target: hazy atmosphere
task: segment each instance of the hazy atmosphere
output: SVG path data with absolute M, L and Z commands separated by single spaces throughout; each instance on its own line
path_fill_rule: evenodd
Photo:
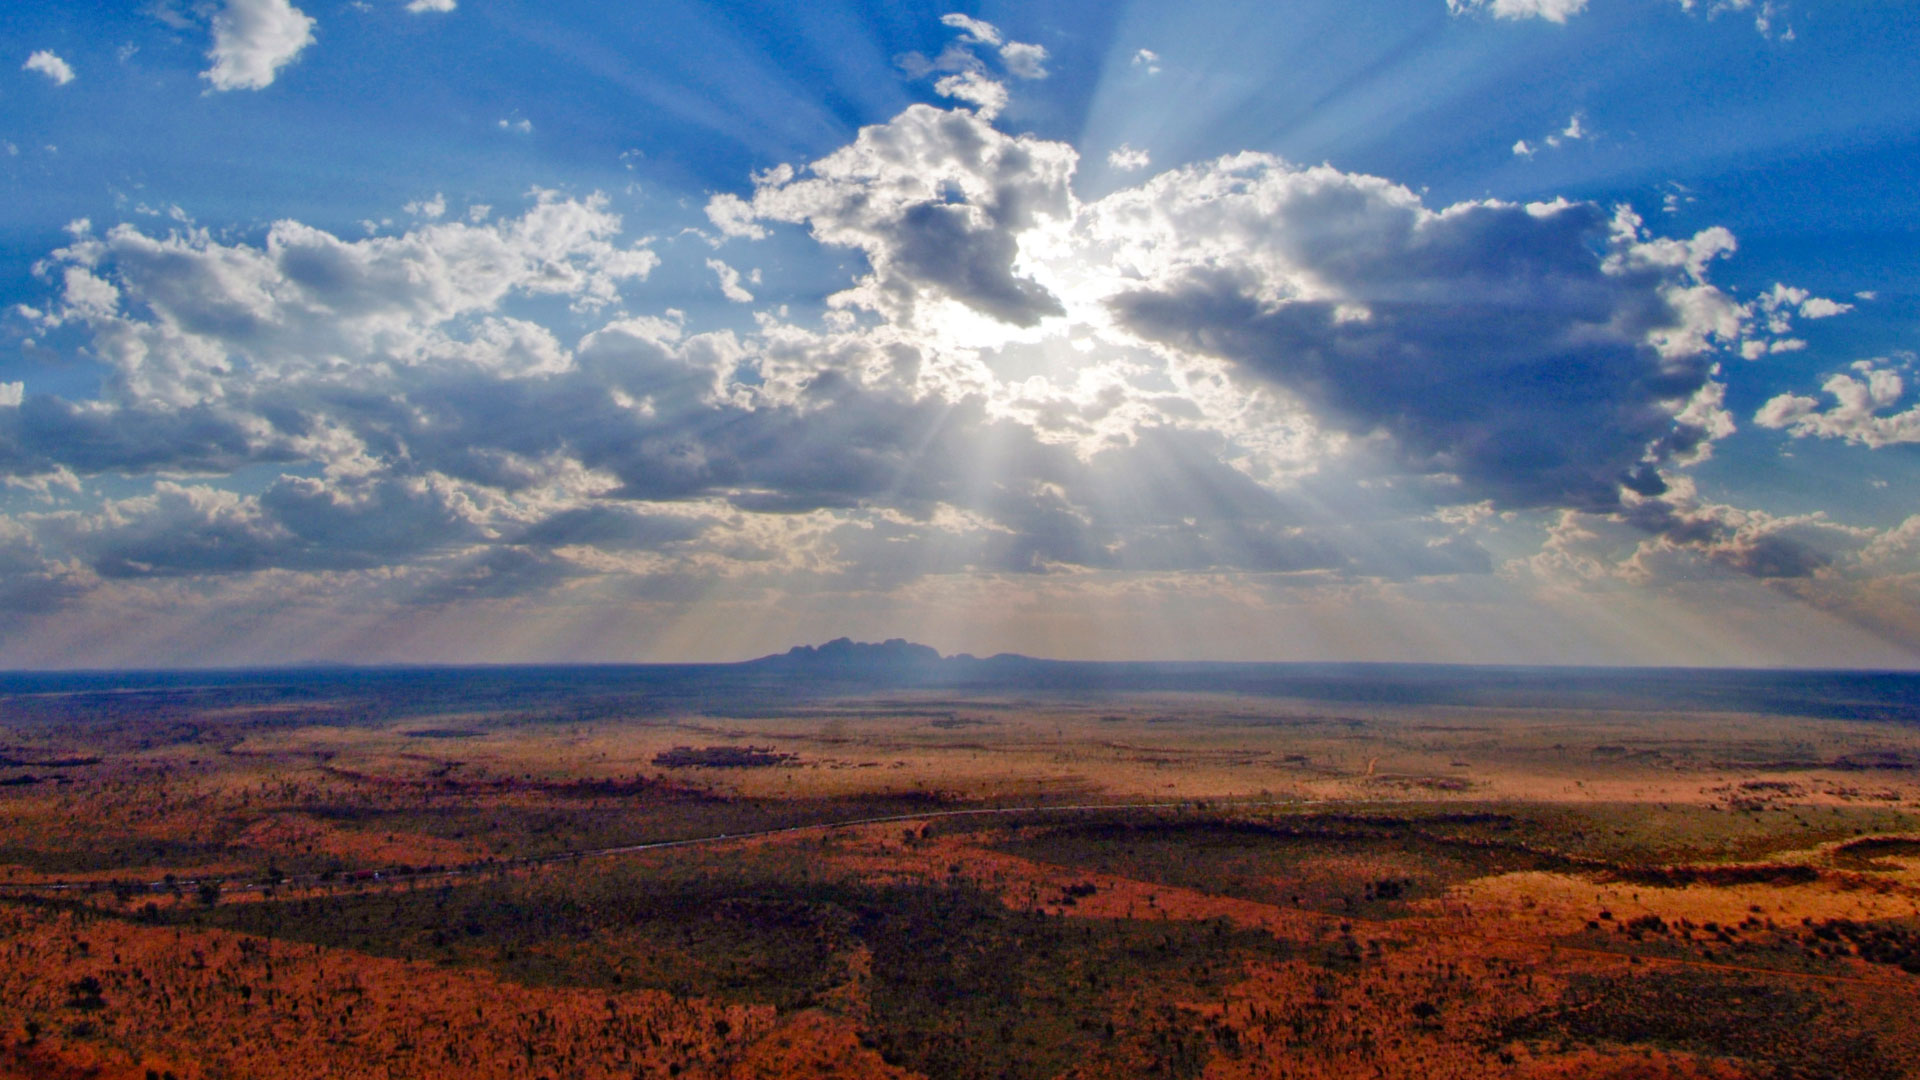
M 1082 658 L 1909 667 L 1920 665 L 1920 400 L 1911 389 L 1920 334 L 1920 20 L 1899 0 L 1400 0 L 1075 4 L 524 3 L 517 0 L 158 0 L 144 5 L 13 4 L 0 40 L 0 664 L 12 667 L 257 665 L 275 663 L 734 660 L 837 637 L 907 637 L 943 650 Z

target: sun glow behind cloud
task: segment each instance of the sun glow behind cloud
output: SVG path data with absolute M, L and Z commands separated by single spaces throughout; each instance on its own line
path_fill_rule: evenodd
M 1780 661 L 1817 638 L 1831 654 L 1899 663 L 1919 630 L 1860 599 L 1870 558 L 1911 559 L 1886 532 L 1732 506 L 1700 495 L 1687 472 L 1731 432 L 1722 366 L 1773 353 L 1819 308 L 1742 298 L 1714 284 L 1731 235 L 1708 227 L 1663 237 L 1634 215 L 1579 201 L 1436 200 L 1384 177 L 1261 154 L 1193 155 L 1192 147 L 1232 132 L 1244 101 L 1274 88 L 1210 83 L 1182 36 L 1135 17 L 1116 28 L 1078 145 L 1020 132 L 1021 88 L 1062 61 L 970 16 L 941 51 L 901 65 L 930 100 L 685 206 L 674 227 L 631 228 L 609 196 L 541 191 L 480 216 L 423 186 L 416 224 L 353 241 L 287 218 L 255 241 L 209 230 L 81 226 L 42 266 L 48 297 L 20 316 L 38 348 L 90 349 L 110 371 L 103 397 L 82 401 L 0 382 L 0 449 L 23 503 L 0 534 L 10 606 L 35 624 L 4 647 L 21 664 L 266 662 L 293 657 L 447 660 L 736 657 L 839 634 L 920 637 L 948 649 L 1117 657 Z M 1440 10 L 1381 43 L 1374 63 L 1277 123 L 1309 143 L 1406 113 L 1472 51 L 1415 49 L 1458 30 Z M 1303 23 L 1282 36 L 1259 24 L 1227 39 L 1307 57 L 1334 25 Z M 788 310 L 778 252 L 805 254 L 822 305 Z M 1126 144 L 1178 167 L 1105 176 L 1108 150 Z M 1840 422 L 1795 398 L 1775 412 L 1803 435 Z M 661 287 L 704 291 L 710 307 L 672 309 L 650 297 Z M 1272 113 L 1244 143 L 1271 143 Z M 820 288 L 836 258 L 851 274 Z

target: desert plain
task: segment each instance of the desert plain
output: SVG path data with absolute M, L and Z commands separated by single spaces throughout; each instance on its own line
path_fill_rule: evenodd
M 961 685 L 779 669 L 746 676 L 619 669 L 478 669 L 11 677 L 0 693 L 0 1079 L 194 1080 L 297 1077 L 1102 1077 L 1715 1078 L 1920 1077 L 1920 717 L 1905 683 L 1867 687 L 1839 676 L 1733 694 L 1688 694 L 1685 673 L 1578 684 L 1471 671 L 1437 691 L 1417 673 L 1376 694 L 1366 672 L 1247 686 L 1199 673 L 1113 685 L 977 681 Z

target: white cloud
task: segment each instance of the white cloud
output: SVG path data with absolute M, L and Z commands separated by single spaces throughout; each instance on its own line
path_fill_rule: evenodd
M 274 80 L 278 70 L 294 60 L 314 39 L 315 21 L 285 0 L 227 0 L 212 19 L 213 44 L 207 56 L 214 63 L 201 75 L 220 91 L 267 88 Z
M 933 61 L 916 52 L 896 57 L 896 63 L 912 79 L 941 74 L 934 87 L 938 94 L 975 104 L 984 118 L 991 119 L 1004 109 L 1009 95 L 1003 83 L 989 74 L 987 66 L 973 51 L 973 47 L 996 48 L 1004 72 L 1018 79 L 1046 79 L 1048 50 L 1037 44 L 1007 41 L 996 26 L 963 14 L 953 13 L 942 17 L 943 24 L 960 31 L 960 36 Z
M 950 13 L 942 17 L 941 22 L 945 25 L 962 31 L 962 43 L 990 46 L 999 46 L 1003 40 L 1001 33 L 993 24 L 959 13 Z
M 533 130 L 533 126 L 530 120 L 522 118 L 516 119 L 502 118 L 497 123 L 498 129 L 517 134 L 530 134 Z
M 1130 62 L 1133 67 L 1143 69 L 1149 76 L 1158 74 L 1162 71 L 1159 54 L 1149 49 L 1141 48 L 1135 52 Z
M 716 274 L 722 294 L 730 301 L 737 303 L 752 303 L 755 299 L 754 295 L 743 287 L 741 274 L 733 267 L 719 259 L 707 259 L 706 266 Z
M 1586 8 L 1587 0 L 1447 0 L 1448 10 L 1455 15 L 1484 12 L 1497 18 L 1508 19 L 1538 18 L 1557 23 L 1564 23 L 1568 18 L 1581 12 Z
M 447 205 L 443 194 L 437 193 L 427 200 L 415 200 L 404 204 L 403 209 L 409 214 L 435 221 L 445 215 Z
M 1823 409 L 1819 398 L 1789 393 L 1768 400 L 1755 415 L 1755 422 L 1766 428 L 1785 429 L 1795 438 L 1832 438 L 1876 449 L 1894 445 L 1920 442 L 1920 403 L 1895 413 L 1907 387 L 1899 369 L 1884 360 L 1866 360 L 1852 365 L 1854 374 L 1835 373 L 1822 384 L 1822 389 L 1834 402 Z
M 1060 309 L 1058 300 L 1013 268 L 1018 252 L 1017 234 L 1043 219 L 1066 219 L 1072 205 L 1068 185 L 1077 156 L 1062 144 L 1000 134 L 986 122 L 985 112 L 943 111 L 925 105 L 912 107 L 887 124 L 863 128 L 853 144 L 809 165 L 806 177 L 786 168 L 763 176 L 750 205 L 755 218 L 808 224 L 819 241 L 865 252 L 874 274 L 842 301 L 884 310 L 904 319 L 920 298 L 949 297 L 996 318 L 1027 326 Z M 722 196 L 709 203 L 710 219 L 744 232 L 742 199 Z
M 1017 78 L 1033 80 L 1046 78 L 1048 73 L 1044 65 L 1049 57 L 1048 51 L 1041 45 L 1018 42 L 1009 42 L 1000 48 L 999 53 L 1006 70 Z
M 1590 138 L 1592 133 L 1584 127 L 1582 116 L 1577 113 L 1572 115 L 1565 126 L 1549 133 L 1533 143 L 1523 139 L 1515 142 L 1512 147 L 1512 152 L 1515 156 L 1533 158 L 1541 149 L 1558 149 L 1566 143 Z
M 65 60 L 48 50 L 39 50 L 32 53 L 22 66 L 22 70 L 39 72 L 49 78 L 57 85 L 65 85 L 73 81 L 75 76 L 71 67 Z
M 1112 167 L 1122 171 L 1136 171 L 1150 166 L 1150 156 L 1147 150 L 1133 147 L 1124 143 L 1109 153 L 1107 160 Z
M 490 315 L 510 296 L 559 295 L 585 311 L 615 303 L 622 283 L 645 278 L 659 258 L 644 247 L 618 247 L 613 241 L 621 226 L 601 195 L 575 201 L 540 191 L 524 215 L 483 225 L 447 221 L 423 225 L 400 236 L 349 241 L 289 219 L 274 223 L 261 247 L 217 242 L 202 229 L 155 238 L 123 224 L 97 238 L 85 229 L 55 259 L 64 265 L 64 305 L 48 320 L 90 324 L 101 358 L 116 369 L 121 399 L 184 408 L 251 393 L 256 380 L 322 377 L 352 356 L 387 365 L 471 363 L 475 354 L 446 346 L 453 320 Z M 500 360 L 501 369 L 538 370 L 546 360 Z M 511 340 L 481 334 L 497 350 L 522 347 Z
M 0 407 L 18 407 L 24 399 L 24 383 L 17 381 L 0 383 Z
M 1729 12 L 1753 12 L 1755 29 L 1764 36 L 1775 37 L 1775 24 L 1785 13 L 1785 5 L 1767 0 L 1683 0 L 1675 0 L 1683 10 L 1689 12 L 1704 11 L 1710 19 Z M 1791 27 L 1786 27 L 1777 34 L 1778 40 L 1793 41 L 1795 34 Z
M 754 222 L 755 213 L 751 204 L 731 193 L 723 193 L 712 197 L 706 205 L 705 212 L 709 220 L 724 236 L 763 239 L 767 234 L 767 230 Z
M 978 72 L 971 71 L 945 77 L 935 82 L 935 90 L 944 96 L 976 105 L 976 113 L 984 120 L 992 120 L 1004 109 L 1009 99 L 1009 94 L 1004 84 Z
M 1563 23 L 1586 9 L 1589 0 L 1446 0 L 1448 10 L 1452 15 L 1485 14 L 1502 19 L 1538 18 L 1555 23 Z M 1727 12 L 1754 12 L 1754 26 L 1762 35 L 1784 41 L 1792 41 L 1796 35 L 1790 26 L 1775 34 L 1776 23 L 1784 14 L 1784 5 L 1765 0 L 1674 0 L 1682 10 L 1691 13 L 1699 11 L 1712 18 Z
M 250 244 L 191 227 L 163 235 L 79 225 L 43 266 L 53 304 L 22 315 L 37 331 L 65 324 L 111 374 L 98 401 L 39 394 L 0 414 L 0 475 L 53 490 L 50 477 L 119 474 L 146 492 L 34 527 L 29 541 L 116 589 L 245 579 L 271 590 L 375 573 L 435 605 L 607 590 L 864 589 L 877 596 L 917 580 L 1155 574 L 1257 575 L 1299 583 L 1487 576 L 1494 561 L 1477 539 L 1512 514 L 1568 510 L 1744 573 L 1775 577 L 1820 561 L 1787 545 L 1808 530 L 1704 508 L 1673 476 L 1732 429 L 1714 363 L 1745 339 L 1773 340 L 1771 316 L 1813 317 L 1813 297 L 1783 288 L 1742 305 L 1706 279 L 1734 242 L 1723 229 L 1660 239 L 1632 215 L 1575 202 L 1433 205 L 1389 180 L 1247 153 L 1171 171 L 1088 204 L 1072 194 L 1079 153 L 1063 143 L 997 131 L 983 111 L 915 105 L 817 160 L 756 175 L 750 194 L 715 194 L 705 209 L 717 237 L 762 238 L 777 221 L 865 264 L 806 326 L 778 307 L 755 312 L 751 330 L 706 332 L 632 288 L 659 262 L 643 245 L 624 245 L 606 201 L 538 193 L 523 214 L 487 221 L 449 212 L 440 194 L 413 204 L 421 219 L 401 234 L 351 240 L 287 219 Z M 705 263 L 728 300 L 755 304 L 756 278 L 715 257 Z M 553 298 L 606 321 L 586 332 L 552 316 Z M 193 471 L 232 482 L 184 484 Z
M 426 13 L 435 12 L 440 13 L 451 12 L 456 9 L 456 0 L 409 0 L 404 9 L 411 13 Z

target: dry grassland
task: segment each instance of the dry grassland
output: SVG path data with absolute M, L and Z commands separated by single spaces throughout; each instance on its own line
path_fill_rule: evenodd
M 1101 1077 L 1737 1080 L 1920 1077 L 1920 725 L 1684 711 L 1349 705 L 1228 695 L 995 696 L 898 692 L 770 703 L 502 708 L 260 693 L 11 698 L 0 704 L 0 1078 L 540 1077 Z

